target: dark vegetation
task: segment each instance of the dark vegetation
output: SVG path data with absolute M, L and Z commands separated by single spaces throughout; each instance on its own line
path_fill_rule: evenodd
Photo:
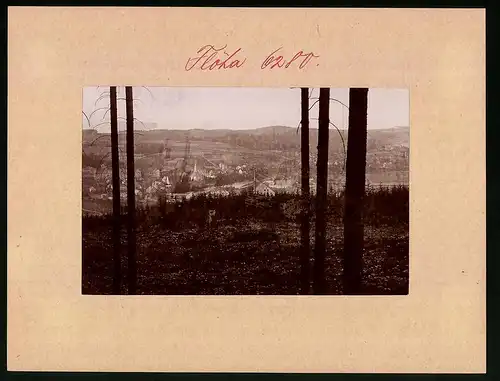
M 220 173 L 222 174 L 218 174 L 215 180 L 215 185 L 218 186 L 230 185 L 237 182 L 241 182 L 249 179 L 249 177 L 250 176 L 237 173 Z
M 296 194 L 280 194 L 270 197 L 248 194 L 236 194 L 226 197 L 198 196 L 174 205 L 161 198 L 157 206 L 136 209 L 137 243 L 137 294 L 174 294 L 181 295 L 212 294 L 268 294 L 295 295 L 300 293 L 300 196 Z M 365 227 L 361 294 L 406 294 L 408 290 L 408 252 L 409 192 L 406 186 L 367 188 L 364 200 L 363 213 Z M 83 294 L 112 294 L 113 263 L 112 214 L 100 216 L 83 216 Z M 328 193 L 326 213 L 326 256 L 325 260 L 326 294 L 342 294 L 343 209 L 344 205 L 343 192 Z M 127 276 L 126 229 L 123 225 L 121 237 L 122 266 L 124 277 L 122 292 L 126 293 Z M 314 243 L 315 200 L 312 196 L 309 203 L 311 220 L 310 241 Z M 215 211 L 212 223 L 206 221 L 210 210 Z

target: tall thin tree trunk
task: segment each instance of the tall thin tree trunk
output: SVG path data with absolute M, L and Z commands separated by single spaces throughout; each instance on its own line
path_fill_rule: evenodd
M 351 88 L 349 94 L 349 115 L 346 172 L 345 203 L 344 218 L 344 271 L 343 275 L 344 294 L 359 294 L 361 289 L 362 257 L 364 244 L 363 205 L 365 191 L 367 136 L 367 104 L 368 88 Z
M 327 194 L 328 160 L 329 130 L 329 108 L 330 88 L 321 88 L 319 99 L 318 147 L 317 168 L 316 212 L 315 241 L 315 248 L 314 252 L 315 256 L 314 265 L 314 294 L 324 294 L 326 291 L 325 272 L 326 232 L 326 216 Z
M 310 225 L 310 216 L 309 209 L 310 191 L 309 180 L 310 176 L 309 171 L 309 88 L 301 88 L 301 193 L 302 197 L 301 224 L 301 294 L 309 294 L 310 276 L 310 245 L 309 241 Z
M 121 294 L 121 249 L 120 230 L 121 226 L 120 207 L 120 186 L 119 163 L 118 140 L 117 104 L 116 86 L 110 86 L 110 106 L 111 128 L 111 144 L 112 166 L 112 182 L 113 204 L 113 230 L 112 234 L 113 248 L 113 262 L 114 266 L 113 281 L 113 294 Z
M 126 135 L 127 155 L 127 196 L 128 218 L 127 230 L 128 236 L 128 294 L 136 294 L 137 278 L 136 253 L 135 208 L 135 179 L 134 156 L 134 127 L 133 104 L 133 95 L 131 86 L 126 86 L 126 125 L 127 131 Z

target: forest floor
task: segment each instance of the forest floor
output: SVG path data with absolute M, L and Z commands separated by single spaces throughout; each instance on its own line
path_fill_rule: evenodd
M 174 231 L 159 224 L 137 227 L 137 293 L 147 295 L 294 295 L 300 294 L 299 281 L 300 267 L 299 263 L 300 241 L 299 225 L 291 222 L 269 223 L 248 220 L 236 223 L 219 221 L 218 226 L 211 229 L 192 228 Z M 375 295 L 404 295 L 408 293 L 409 265 L 408 226 L 376 226 L 366 225 L 363 264 L 362 294 Z M 108 225 L 83 229 L 83 294 L 111 294 L 113 271 L 111 229 Z M 335 295 L 342 294 L 342 278 L 343 228 L 340 223 L 329 223 L 327 231 L 327 249 L 325 273 L 328 287 L 327 294 Z M 127 294 L 127 272 L 126 231 L 122 231 L 122 270 L 124 275 L 122 293 Z M 311 232 L 311 253 L 313 252 L 314 232 Z

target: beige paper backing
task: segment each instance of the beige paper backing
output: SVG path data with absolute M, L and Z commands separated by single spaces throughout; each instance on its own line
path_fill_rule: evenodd
M 8 370 L 194 371 L 351 372 L 484 372 L 485 366 L 485 14 L 483 10 L 278 9 L 9 8 L 8 43 Z M 302 86 L 410 88 L 411 159 L 410 296 L 387 297 L 241 297 L 81 296 L 81 169 L 82 87 L 108 84 L 162 86 Z M 183 71 L 187 59 L 206 43 L 242 50 L 248 61 L 241 69 L 211 72 Z M 289 54 L 300 49 L 320 54 L 319 66 L 312 65 L 305 70 L 260 70 L 260 62 L 280 45 Z

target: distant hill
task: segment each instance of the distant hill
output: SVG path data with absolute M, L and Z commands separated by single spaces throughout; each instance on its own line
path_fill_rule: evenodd
M 298 127 L 280 126 L 268 126 L 255 129 L 238 130 L 220 129 L 192 129 L 188 130 L 162 129 L 155 129 L 155 124 L 150 123 L 145 125 L 149 128 L 144 129 L 142 124 L 136 123 L 135 127 L 135 131 L 143 136 L 142 140 L 155 141 L 161 141 L 165 139 L 184 139 L 188 136 L 192 139 L 202 139 L 225 138 L 229 136 L 259 136 L 271 139 L 275 137 L 282 139 L 300 140 L 300 136 Z M 368 139 L 374 139 L 382 141 L 386 144 L 400 144 L 407 145 L 409 142 L 409 127 L 394 127 L 386 129 L 376 129 L 368 130 Z M 93 136 L 96 137 L 102 134 L 90 129 L 84 129 L 83 134 L 84 140 L 89 139 Z M 310 128 L 310 135 L 317 138 L 317 128 Z M 330 135 L 333 139 L 338 133 L 333 127 L 330 131 Z M 124 133 L 125 128 L 125 124 L 119 124 L 120 135 Z M 340 130 L 343 135 L 347 136 L 347 130 Z
M 171 158 L 179 158 L 184 156 L 187 136 L 189 138 L 191 155 L 218 158 L 225 161 L 234 159 L 239 162 L 257 161 L 270 163 L 278 154 L 297 157 L 300 151 L 300 131 L 296 127 L 282 126 L 267 126 L 250 130 L 230 130 L 226 129 L 214 130 L 195 129 L 187 130 L 169 130 L 163 129 L 141 130 L 141 124 L 136 122 L 135 149 L 137 154 L 145 155 L 149 157 L 161 155 L 165 141 L 171 151 Z M 409 148 L 409 127 L 396 127 L 387 129 L 368 130 L 368 155 L 383 153 L 385 157 L 393 155 L 398 156 Z M 83 143 L 85 156 L 92 156 L 101 157 L 110 151 L 110 139 L 109 134 L 102 134 L 92 130 L 83 130 Z M 347 143 L 347 131 L 330 129 L 329 140 L 329 154 L 332 160 L 341 160 L 344 156 Z M 315 156 L 318 137 L 318 129 L 311 128 L 309 132 L 310 138 L 310 154 Z M 122 153 L 125 149 L 125 132 L 119 132 L 119 139 Z
M 262 127 L 255 129 L 238 130 L 240 131 L 238 132 L 242 132 L 255 135 L 285 135 L 290 133 L 296 131 L 296 128 L 291 127 L 287 126 L 281 126 L 278 125 L 274 126 L 270 126 Z

